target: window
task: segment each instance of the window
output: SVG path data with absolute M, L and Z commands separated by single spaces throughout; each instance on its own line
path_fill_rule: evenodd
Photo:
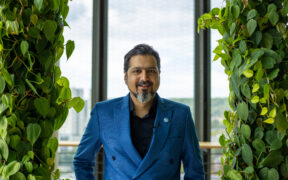
M 74 109 L 70 109 L 69 114 L 64 124 L 58 132 L 58 137 L 59 141 L 80 141 L 90 115 L 91 105 L 91 76 L 92 52 L 91 54 L 92 46 L 92 1 L 84 0 L 80 1 L 69 1 L 70 10 L 66 20 L 71 28 L 65 27 L 64 33 L 65 41 L 70 39 L 75 41 L 75 49 L 68 62 L 64 53 L 60 61 L 60 66 L 62 71 L 62 75 L 69 79 L 73 97 L 80 96 L 85 102 L 85 106 L 81 112 L 77 113 Z M 61 172 L 61 179 L 69 178 L 71 179 L 75 179 L 73 168 L 73 158 L 76 148 L 74 147 L 58 147 L 58 167 Z
M 184 103 L 190 106 L 192 111 L 194 88 L 194 26 L 194 1 L 186 0 L 175 1 L 173 0 L 161 0 L 145 1 L 125 0 L 121 1 L 115 0 L 109 0 L 108 33 L 108 98 L 113 98 L 126 95 L 128 90 L 124 82 L 123 68 L 124 60 L 124 55 L 137 44 L 144 43 L 151 45 L 159 53 L 161 60 L 161 83 L 158 92 L 161 97 L 170 99 Z

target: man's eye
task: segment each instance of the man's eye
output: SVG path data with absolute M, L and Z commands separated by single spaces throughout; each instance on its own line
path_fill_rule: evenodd
M 133 73 L 141 73 L 141 70 L 134 70 Z
M 156 71 L 152 69 L 153 70 L 147 70 L 147 73 L 155 73 Z

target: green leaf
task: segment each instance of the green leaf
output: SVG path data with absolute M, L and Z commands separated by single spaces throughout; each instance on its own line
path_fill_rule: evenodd
M 280 70 L 278 67 L 277 69 L 275 69 L 271 72 L 268 74 L 268 78 L 271 80 L 272 80 L 277 77 Z
M 27 139 L 31 142 L 32 146 L 33 146 L 33 145 L 36 141 L 40 135 L 41 133 L 41 128 L 39 124 L 34 124 L 30 123 L 29 125 L 28 123 L 27 130 Z
M 264 131 L 263 133 L 264 130 L 263 127 L 257 127 L 254 132 L 254 139 L 259 139 L 257 138 L 262 139 L 264 135 Z
M 59 179 L 60 175 L 60 171 L 61 170 L 57 169 L 54 176 L 54 179 Z
M 10 162 L 7 166 L 5 166 L 2 173 L 4 177 L 8 178 L 12 175 L 16 173 L 20 170 L 21 166 L 21 165 L 20 163 L 16 161 L 14 161 Z
M 243 40 L 241 40 L 239 46 L 240 51 L 242 54 L 246 54 L 245 53 L 247 49 L 246 42 Z
M 41 127 L 41 137 L 48 138 L 52 136 L 53 132 L 53 128 L 54 128 L 52 124 L 54 122 L 47 121 L 43 121 L 40 123 Z
M 233 5 L 231 8 L 231 12 L 234 18 L 237 19 L 240 13 L 240 9 L 238 5 Z
M 282 163 L 280 169 L 281 175 L 286 178 L 288 178 L 288 161 L 287 163 L 288 159 L 287 161 L 288 157 L 287 155 L 286 159 L 286 163 Z
M 283 144 L 282 143 L 277 137 L 276 139 L 274 139 L 270 147 L 270 151 L 277 150 L 281 148 Z
M 84 107 L 85 103 L 80 97 L 75 97 L 69 102 L 68 107 L 69 108 L 73 107 L 75 111 L 79 113 Z
M 254 104 L 259 102 L 259 96 L 254 96 L 251 100 L 252 104 L 253 102 Z
M 27 180 L 36 180 L 35 176 L 31 174 L 29 174 L 27 178 Z
M 227 177 L 234 180 L 242 180 L 242 177 L 239 171 L 232 169 L 230 169 L 227 174 Z
M 54 138 L 50 138 L 48 142 L 47 146 L 51 151 L 52 149 L 52 151 L 54 155 L 57 150 L 58 146 L 58 141 L 56 137 L 52 137 Z
M 230 27 L 230 35 L 232 36 L 234 32 L 236 27 L 236 23 L 234 22 L 233 22 Z
M 21 137 L 18 135 L 11 135 L 10 137 L 10 141 L 9 145 L 14 149 L 16 149 L 17 146 L 21 140 Z
M 26 180 L 26 178 L 24 174 L 20 172 L 17 172 L 17 173 L 11 176 L 11 180 Z
M 269 13 L 268 16 L 269 20 L 274 27 L 277 23 L 279 19 L 279 16 L 277 12 L 273 11 Z
M 265 52 L 262 50 L 256 49 L 258 50 L 253 51 L 251 54 L 251 58 L 248 62 L 246 66 L 246 68 L 250 68 L 252 66 L 256 63 L 257 63 L 258 59 L 262 56 L 263 56 Z
M 251 91 L 249 86 L 246 82 L 244 85 L 242 83 L 241 87 L 241 91 L 244 95 L 246 97 L 249 99 L 251 98 Z
M 275 117 L 277 113 L 276 107 L 275 107 L 270 111 L 269 116 L 270 117 L 275 118 Z
M 55 34 L 57 27 L 57 23 L 54 21 L 50 20 L 46 20 L 44 24 L 44 32 L 45 36 L 47 39 L 48 40 L 51 42 L 53 42 L 54 38 L 55 38 Z
M 269 3 L 267 10 L 268 8 L 268 13 L 272 12 L 275 11 L 273 12 L 277 11 L 277 6 L 275 4 L 271 3 L 270 5 Z
M 278 131 L 286 131 L 288 128 L 288 122 L 285 117 L 285 116 L 281 114 L 281 115 L 276 117 L 277 119 L 276 124 L 276 128 L 277 126 Z
M 54 129 L 55 131 L 61 128 L 61 127 L 65 121 L 68 115 L 69 110 L 67 109 L 69 108 L 63 107 L 58 115 L 55 119 L 54 122 L 55 120 L 54 125 Z
M 253 166 L 253 156 L 252 151 L 249 145 L 247 144 L 243 144 L 242 147 L 242 157 L 245 163 L 250 166 Z
M 75 47 L 75 45 L 74 41 L 68 40 L 66 46 L 66 51 L 67 61 L 69 59 L 73 52 Z
M 34 14 L 30 16 L 30 19 L 31 23 L 35 25 L 35 27 L 38 21 L 38 16 L 35 14 Z
M 62 86 L 66 88 L 69 88 L 69 81 L 66 77 L 62 76 L 58 81 L 57 79 L 57 84 L 60 86 Z
M 248 105 L 244 102 L 242 102 L 238 104 L 237 109 L 237 113 L 240 117 L 242 119 L 245 121 L 247 121 L 248 115 Z
M 270 85 L 269 84 L 265 84 L 264 87 L 264 98 L 267 99 L 269 98 L 269 93 Z
M 225 147 L 225 137 L 223 133 L 219 138 L 219 142 L 222 147 Z M 288 144 L 287 145 L 288 147 Z
M 43 1 L 44 0 L 34 0 L 34 5 L 36 8 L 36 10 L 37 8 L 39 12 L 40 11 L 42 7 Z
M 18 35 L 19 33 L 19 25 L 18 21 L 14 20 L 16 21 L 11 21 L 7 20 L 6 23 L 6 31 L 13 35 Z
M 48 113 L 50 108 L 50 104 L 48 100 L 46 98 L 42 97 L 40 98 L 38 98 L 34 100 L 34 106 L 39 113 L 40 113 L 45 119 Z
M 258 14 L 257 10 L 253 9 L 249 11 L 247 15 L 247 21 L 257 16 Z
M 5 80 L 6 81 L 8 85 L 12 87 L 13 86 L 12 79 L 8 71 L 4 68 L 1 69 L 1 70 Z
M 25 79 L 25 81 L 35 94 L 39 96 L 39 95 L 36 89 L 32 83 L 27 79 Z
M 254 168 L 251 166 L 246 167 L 243 171 L 243 172 L 247 174 L 252 174 L 254 172 Z
M 5 160 L 7 160 L 9 155 L 9 151 L 8 147 L 6 143 L 3 139 L 0 139 L 0 152 L 2 156 Z
M 257 83 L 253 85 L 252 93 L 254 93 L 258 91 L 260 87 L 258 83 Z
M 245 70 L 243 73 L 246 78 L 250 78 L 253 77 L 254 72 L 252 71 L 254 70 L 247 69 L 249 70 Z
M 241 132 L 246 139 L 249 139 L 251 135 L 251 130 L 249 126 L 250 125 L 243 124 L 241 128 Z
M 248 35 L 249 33 L 250 37 L 254 32 L 257 26 L 257 24 L 256 20 L 252 19 L 250 19 L 247 24 Z
M 275 168 L 283 161 L 284 157 L 282 155 L 281 151 L 273 151 L 269 153 L 260 163 L 261 166 L 266 167 L 273 167 Z
M 27 172 L 31 173 L 33 170 L 33 166 L 31 162 L 27 162 L 25 163 L 24 164 L 25 168 L 27 171 Z
M 29 45 L 27 41 L 23 40 L 22 42 L 21 40 L 20 48 L 23 55 L 25 55 L 29 48 Z
M 5 116 L 1 118 L 0 121 L 0 135 L 2 139 L 6 139 L 7 132 L 8 122 L 6 117 Z
M 5 88 L 5 84 L 6 85 L 4 77 L 0 75 L 0 96 L 2 94 Z
M 57 62 L 61 57 L 64 51 L 64 48 L 60 46 L 57 46 L 56 49 L 56 56 L 55 61 Z
M 60 92 L 59 96 L 56 100 L 56 102 L 59 106 L 62 102 L 63 103 L 70 100 L 72 96 L 71 90 L 72 89 L 68 88 L 63 87 Z
M 268 48 L 266 49 L 271 49 L 273 45 L 273 36 L 272 35 L 268 33 L 264 33 L 263 35 L 263 39 L 264 47 Z
M 256 31 L 252 37 L 253 37 L 254 41 L 256 46 L 258 46 L 262 39 L 262 33 L 260 31 Z M 254 36 L 255 34 L 255 38 Z
M 267 114 L 268 110 L 267 107 L 263 107 L 261 111 L 260 115 L 264 115 Z
M 263 68 L 268 69 L 272 69 L 274 65 L 275 63 L 276 65 L 276 60 L 273 58 L 269 56 L 265 56 L 261 58 L 261 63 L 262 61 Z
M 255 139 L 252 143 L 252 145 L 256 150 L 258 152 L 266 152 L 265 143 L 260 139 Z
M 273 118 L 269 118 L 263 121 L 264 122 L 268 124 L 273 124 L 274 123 L 274 119 Z

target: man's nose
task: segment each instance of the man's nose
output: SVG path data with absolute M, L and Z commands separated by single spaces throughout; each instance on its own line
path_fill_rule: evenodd
M 148 79 L 148 75 L 146 71 L 142 71 L 141 75 L 141 79 L 142 81 L 146 81 Z

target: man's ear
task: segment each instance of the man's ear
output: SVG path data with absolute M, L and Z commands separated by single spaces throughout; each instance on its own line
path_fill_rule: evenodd
M 126 86 L 127 84 L 128 76 L 126 71 L 125 73 L 124 71 L 124 79 Z

